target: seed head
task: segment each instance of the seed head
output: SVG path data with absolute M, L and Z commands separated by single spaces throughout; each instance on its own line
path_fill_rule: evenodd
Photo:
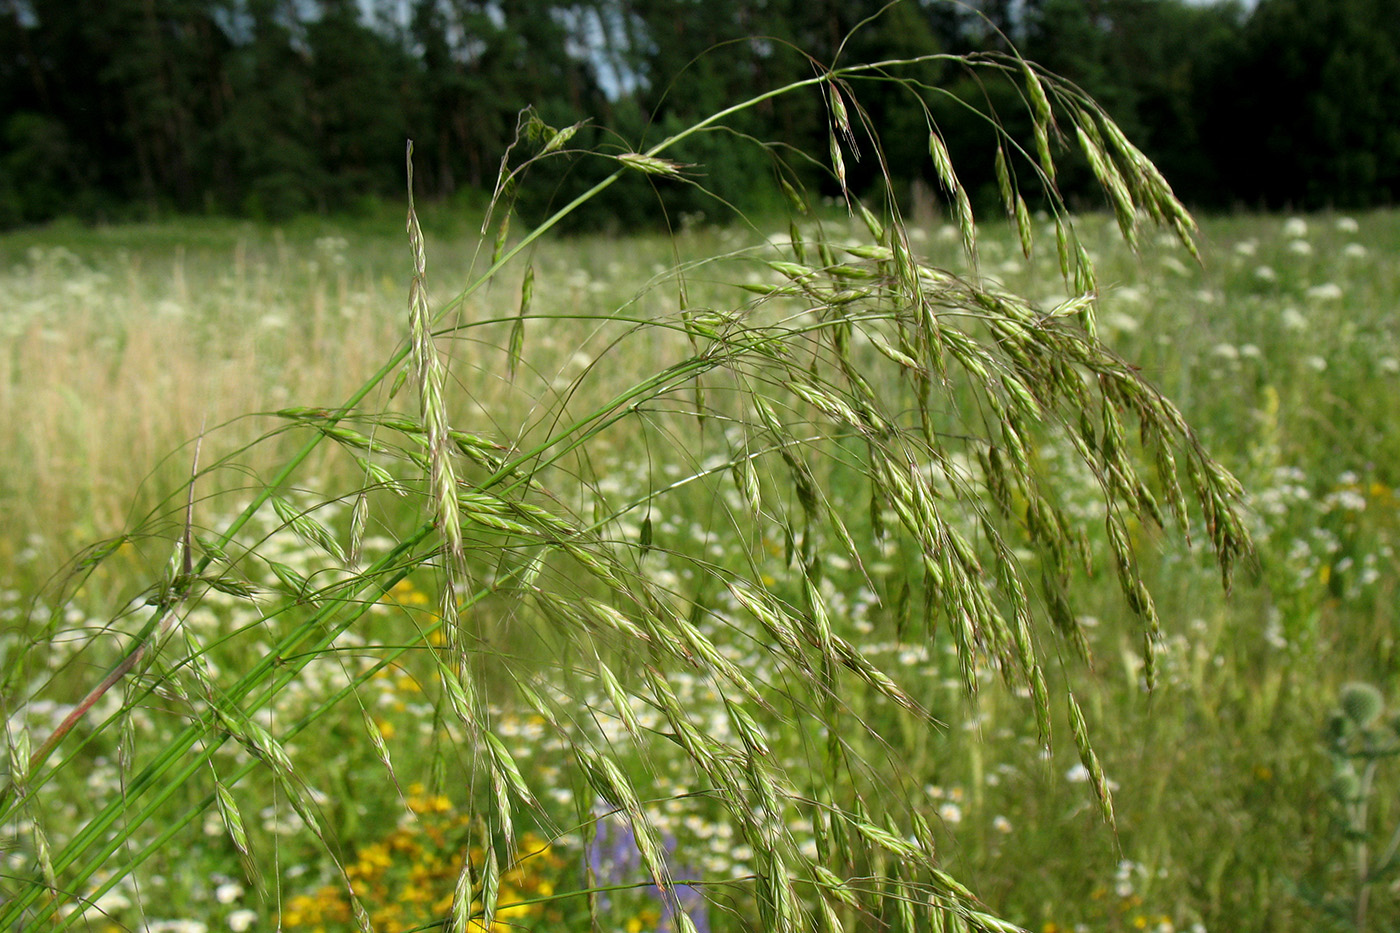
M 1369 683 L 1361 682 L 1353 682 L 1343 686 L 1339 693 L 1339 705 L 1344 714 L 1356 725 L 1364 728 L 1372 724 L 1380 715 L 1384 706 L 1384 701 L 1378 689 Z

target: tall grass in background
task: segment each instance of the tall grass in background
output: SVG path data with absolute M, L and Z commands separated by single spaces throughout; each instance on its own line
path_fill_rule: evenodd
M 624 302 L 604 302 L 551 258 L 550 228 L 630 171 L 666 184 L 699 184 L 666 150 L 742 110 L 783 95 L 820 94 L 832 120 L 827 167 L 843 190 L 847 158 L 880 158 L 879 132 L 864 119 L 852 78 L 898 81 L 902 61 L 834 70 L 746 101 L 644 152 L 573 153 L 571 132 L 527 120 L 520 165 L 507 165 L 476 257 L 438 256 L 410 206 L 404 268 L 385 274 L 410 284 L 406 321 L 393 327 L 347 298 L 279 310 L 276 277 L 234 268 L 228 281 L 268 296 L 231 306 L 267 308 L 240 343 L 163 340 L 163 316 L 177 317 L 202 296 L 151 309 L 114 338 L 114 373 L 83 372 L 90 392 L 125 391 L 152 426 L 178 412 L 192 441 L 158 471 L 127 530 L 83 552 L 6 635 L 1 690 L 9 752 L 0 821 L 13 836 L 0 911 L 3 929 L 148 926 L 165 911 L 195 915 L 196 871 L 218 904 L 250 903 L 221 913 L 229 927 L 428 929 L 582 928 L 1011 930 L 940 863 L 941 837 L 955 813 L 926 784 L 954 751 L 983 768 L 982 737 L 949 734 L 970 709 L 1021 709 L 1038 746 L 1073 749 L 1097 814 L 1113 827 L 1112 786 L 1090 737 L 1118 713 L 1078 701 L 1092 640 L 1075 600 L 1091 578 L 1112 580 L 1118 593 L 1095 607 L 1133 647 L 1120 657 L 1149 690 L 1161 675 L 1162 634 L 1145 554 L 1158 528 L 1205 543 L 1226 577 L 1247 545 L 1235 479 L 1207 455 L 1178 409 L 1100 338 L 1098 283 L 1086 237 L 1055 194 L 1056 159 L 1067 142 L 1093 167 L 1130 245 L 1155 221 L 1194 254 L 1193 224 L 1158 174 L 1092 100 L 1012 56 L 961 62 L 1020 89 L 1036 133 L 1031 152 L 1003 133 L 993 152 L 1006 214 L 1024 259 L 1050 256 L 1056 278 L 1017 292 L 985 269 L 970 203 L 934 124 L 928 141 L 961 252 L 936 265 L 893 203 L 845 202 L 851 224 L 816 213 L 776 149 L 770 153 L 794 212 L 788 230 L 753 247 L 661 251 L 657 271 Z M 545 158 L 609 158 L 618 172 L 521 237 L 511 235 L 509 193 Z M 58 442 L 77 469 L 118 474 L 101 431 L 56 412 L 26 443 Z M 218 383 L 206 411 L 165 402 L 195 390 L 172 362 L 186 354 L 208 368 L 265 358 L 271 372 Z M 60 379 L 63 342 L 27 327 L 5 364 L 12 374 Z M 307 294 L 332 295 L 352 272 L 335 260 L 353 247 L 326 241 Z M 328 357 L 337 401 L 304 397 L 298 380 Z M 455 298 L 432 299 L 437 263 L 472 266 Z M 126 581 L 164 546 L 162 565 L 137 592 Z M 145 360 L 154 385 L 113 377 Z M 1051 206 L 1044 220 L 1031 217 L 1027 196 Z

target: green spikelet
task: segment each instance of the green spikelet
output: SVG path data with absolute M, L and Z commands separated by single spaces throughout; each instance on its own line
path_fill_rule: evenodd
M 1090 779 L 1099 802 L 1102 817 L 1109 826 L 1115 826 L 1111 792 L 1108 781 L 1096 754 L 1090 745 L 1086 723 L 1082 712 L 1073 694 L 1068 694 L 1069 712 L 1072 736 L 1080 756 L 1082 763 L 1089 773 Z

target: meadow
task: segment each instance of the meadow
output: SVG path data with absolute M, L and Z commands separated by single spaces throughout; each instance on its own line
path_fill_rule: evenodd
M 62 226 L 0 236 L 0 687 L 13 773 L 128 648 L 151 606 L 181 603 L 179 625 L 76 726 L 44 780 L 0 825 L 0 910 L 37 884 L 65 892 L 51 918 L 26 926 L 43 900 L 8 918 L 15 928 L 181 931 L 437 929 L 469 884 L 499 905 L 474 930 L 750 930 L 783 909 L 756 837 L 781 836 L 790 864 L 856 853 L 849 877 L 795 883 L 797 909 L 849 929 L 910 929 L 926 891 L 846 838 L 925 848 L 992 913 L 1030 931 L 1295 931 L 1354 927 L 1363 890 L 1369 929 L 1400 925 L 1400 876 L 1391 871 L 1399 785 L 1379 713 L 1355 707 L 1361 682 L 1400 702 L 1395 639 L 1400 518 L 1400 213 L 1203 218 L 1199 265 L 1170 237 L 1126 248 L 1111 215 L 1074 218 L 1102 286 L 1098 336 L 1176 404 L 1212 455 L 1240 480 L 1254 554 L 1241 558 L 1226 596 L 1201 518 L 1183 519 L 1192 546 L 1143 522 L 1128 525 L 1137 569 L 1154 594 L 1161 632 L 1150 672 L 1111 563 L 1074 571 L 1071 624 L 1039 635 L 1052 693 L 1071 682 L 1096 755 L 1057 699 L 1048 750 L 1030 686 L 962 658 L 950 618 L 920 614 L 919 555 L 877 526 L 900 524 L 894 506 L 872 507 L 857 438 L 841 438 L 801 468 L 723 419 L 738 381 L 681 379 L 633 402 L 628 387 L 663 361 L 683 361 L 738 301 L 786 321 L 769 250 L 815 234 L 799 225 L 690 225 L 671 236 L 551 237 L 441 322 L 448 418 L 464 484 L 509 473 L 505 464 L 574 421 L 591 425 L 588 446 L 538 453 L 515 479 L 532 499 L 462 498 L 470 582 L 490 581 L 469 601 L 479 694 L 460 700 L 439 682 L 448 558 L 404 550 L 432 505 L 430 449 L 412 389 L 387 378 L 358 419 L 325 419 L 412 337 L 408 293 L 415 262 L 400 223 L 305 221 L 281 228 L 209 220 L 91 229 Z M 593 565 L 582 547 L 544 562 L 521 543 L 558 517 L 626 553 L 630 572 L 660 594 L 688 594 L 684 647 L 706 663 L 662 678 L 613 642 L 633 637 L 664 646 L 666 635 L 596 597 L 618 567 Z M 772 656 L 786 629 L 718 621 L 763 616 L 762 586 L 806 607 L 862 657 L 814 720 L 763 712 L 766 702 L 805 702 L 799 676 Z M 979 234 L 982 272 L 1045 309 L 1067 302 L 1051 218 L 1036 217 L 1037 245 L 1027 260 L 1013 224 L 989 222 Z M 1030 445 L 1089 549 L 1106 547 L 1102 497 L 1069 443 L 1049 430 Z M 458 294 L 493 247 L 473 227 L 425 211 L 427 285 L 434 300 Z M 762 773 L 746 776 L 750 823 L 715 802 L 730 790 L 694 763 L 709 752 L 687 723 L 779 773 L 792 795 L 772 795 Z M 956 448 L 928 485 L 947 502 L 994 497 L 970 449 Z M 229 543 L 218 536 L 311 435 L 329 439 Z M 961 230 L 936 220 L 909 230 L 910 246 L 933 268 L 962 263 Z M 875 554 L 804 525 L 807 468 L 820 488 L 823 522 L 838 516 Z M 172 595 L 189 552 L 216 565 L 196 601 Z M 149 798 L 144 768 L 168 756 L 196 775 Z M 852 800 L 840 805 L 803 795 L 837 759 Z M 866 237 L 868 224 L 835 208 L 820 221 L 832 244 Z M 262 663 L 245 721 L 215 701 Z M 385 585 L 372 599 L 349 589 L 347 568 L 371 566 Z M 579 744 L 612 750 L 582 770 L 565 766 Z M 549 582 L 526 608 L 507 591 L 538 576 Z M 589 658 L 561 630 L 587 630 L 601 647 Z M 673 897 L 658 893 L 653 849 L 668 863 Z M 838 419 L 840 407 L 810 387 L 811 406 Z M 636 798 L 609 778 L 611 760 L 623 764 Z M 104 806 L 131 797 L 79 847 Z M 959 887 L 934 877 L 930 889 L 961 905 Z M 308 616 L 339 600 L 354 620 Z M 839 711 L 862 728 L 823 734 Z M 1366 749 L 1347 758 L 1343 740 L 1365 731 Z M 1112 823 L 1093 785 L 1112 789 Z M 952 401 L 939 430 L 959 435 Z M 718 414 L 697 419 L 701 389 Z M 705 590 L 707 572 L 737 582 Z

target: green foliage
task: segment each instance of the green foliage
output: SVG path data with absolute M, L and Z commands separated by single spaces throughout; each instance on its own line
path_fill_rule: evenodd
M 1198 4 L 1179 0 L 1134 0 L 949 3 L 655 2 L 640 6 L 605 0 L 568 4 L 539 0 L 500 5 L 452 0 L 296 3 L 273 0 L 75 0 L 61 4 L 16 3 L 0 20 L 0 168 L 0 224 L 31 223 L 66 214 L 92 219 L 168 212 L 231 213 L 282 221 L 300 213 L 351 210 L 362 197 L 400 198 L 398 154 L 406 137 L 417 143 L 420 197 L 440 200 L 466 190 L 485 200 L 527 107 L 553 126 L 607 126 L 614 136 L 580 138 L 575 147 L 641 151 L 753 89 L 791 83 L 833 65 L 947 54 L 1003 54 L 1015 45 L 1098 100 L 1192 204 L 1382 204 L 1396 198 L 1397 44 L 1386 0 Z M 846 188 L 871 199 L 891 189 L 905 208 L 928 209 L 925 189 L 939 183 L 920 153 L 930 106 L 955 157 L 972 156 L 966 183 L 978 208 L 995 201 L 994 178 L 980 173 L 995 120 L 1024 148 L 1035 145 L 1017 85 L 928 57 L 887 81 L 853 74 L 862 110 L 851 118 L 882 129 L 883 151 L 849 153 Z M 714 199 L 756 206 L 777 201 L 774 173 L 752 136 L 781 151 L 816 153 L 826 147 L 831 103 L 816 95 L 804 101 L 764 102 L 731 118 L 725 132 L 690 137 L 674 154 L 683 163 L 708 166 L 707 195 L 692 183 L 657 187 L 669 218 L 723 215 Z M 590 167 L 553 165 L 536 176 L 519 208 L 540 219 L 605 177 Z M 585 208 L 569 215 L 570 226 L 621 229 L 662 222 L 650 209 L 652 187 L 638 179 L 613 212 Z M 1098 198 L 1099 184 L 1085 160 L 1065 159 L 1057 188 L 1072 203 Z M 840 185 L 792 159 L 799 180 L 824 196 L 841 197 Z
M 1238 92 L 1238 105 L 1220 114 L 1212 130 L 1220 129 L 1225 120 L 1240 120 L 1233 133 L 1239 148 L 1233 153 L 1223 149 L 1227 183 L 1240 186 L 1269 205 L 1348 206 L 1393 202 L 1400 193 L 1400 28 L 1391 5 L 1383 0 L 1343 0 L 1317 5 L 1296 0 L 1263 0 L 1249 19 L 1226 79 Z M 1311 140 L 1307 147 L 1296 147 L 1299 139 Z

